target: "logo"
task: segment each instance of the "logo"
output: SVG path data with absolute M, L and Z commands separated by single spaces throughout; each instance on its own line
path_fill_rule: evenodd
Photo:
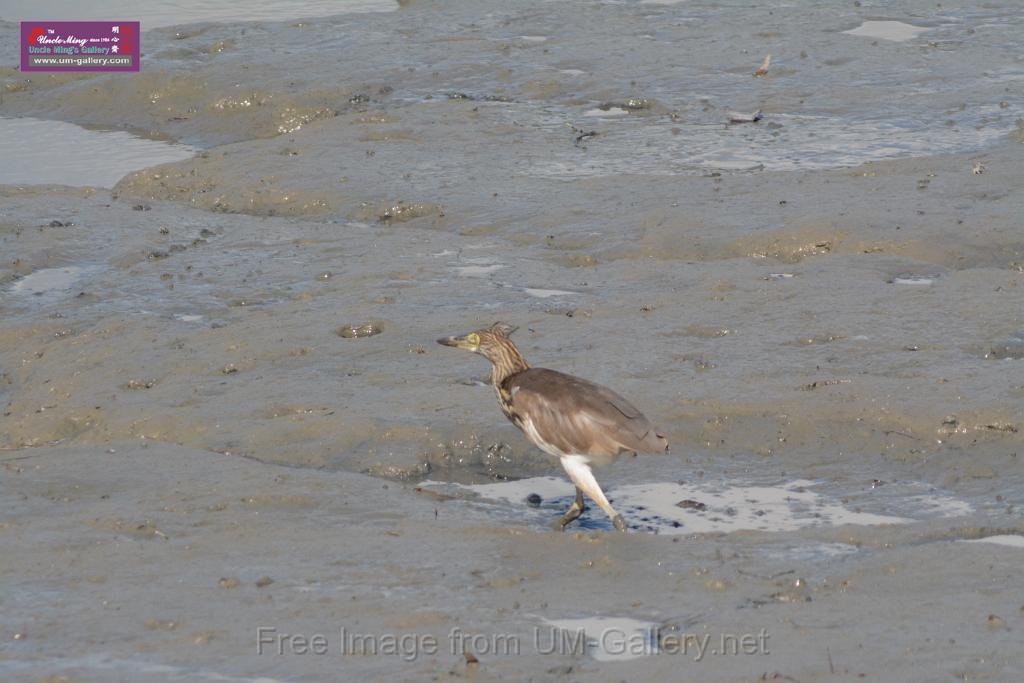
M 21 21 L 21 72 L 138 72 L 140 67 L 140 22 L 123 21 Z

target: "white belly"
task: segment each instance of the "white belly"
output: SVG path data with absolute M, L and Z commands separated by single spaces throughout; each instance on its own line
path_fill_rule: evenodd
M 539 448 L 548 454 L 560 458 L 566 454 L 556 447 L 544 440 L 537 431 L 531 420 L 527 418 L 523 420 L 523 431 L 531 441 Z

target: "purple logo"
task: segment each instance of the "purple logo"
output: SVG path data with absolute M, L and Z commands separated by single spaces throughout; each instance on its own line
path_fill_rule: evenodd
M 22 21 L 21 26 L 21 72 L 139 72 L 140 52 L 140 23 L 128 21 Z

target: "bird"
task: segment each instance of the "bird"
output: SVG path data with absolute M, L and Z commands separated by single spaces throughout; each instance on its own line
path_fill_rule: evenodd
M 492 365 L 491 380 L 502 412 L 539 449 L 558 459 L 575 487 L 575 499 L 570 508 L 553 526 L 560 531 L 583 514 L 585 494 L 607 514 L 615 528 L 623 532 L 627 531 L 625 520 L 611 505 L 595 478 L 591 467 L 608 464 L 624 453 L 666 453 L 669 449 L 668 441 L 635 406 L 611 389 L 578 377 L 548 369 L 531 367 L 509 337 L 518 327 L 498 321 L 491 326 L 464 335 L 439 338 L 439 344 L 476 353 L 488 359 Z

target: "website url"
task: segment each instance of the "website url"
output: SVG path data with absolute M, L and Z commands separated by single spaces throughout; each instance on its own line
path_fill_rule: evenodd
M 128 56 L 120 57 L 106 57 L 102 58 L 92 57 L 81 57 L 77 58 L 67 57 L 31 57 L 29 62 L 31 66 L 68 66 L 72 65 L 79 66 L 95 65 L 100 66 L 130 66 L 132 58 Z

